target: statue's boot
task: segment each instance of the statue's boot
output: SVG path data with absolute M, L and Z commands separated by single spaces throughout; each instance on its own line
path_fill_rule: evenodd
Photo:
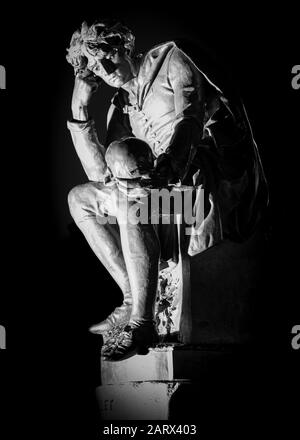
M 153 324 L 144 323 L 143 325 L 135 326 L 132 324 L 128 324 L 124 329 L 117 337 L 114 343 L 104 346 L 102 350 L 102 355 L 105 361 L 120 361 L 133 356 L 136 354 L 142 354 L 144 355 L 148 353 L 149 349 L 154 343 L 158 341 L 158 336 Z
M 126 325 L 129 321 L 131 316 L 132 310 L 132 297 L 131 290 L 127 292 L 123 293 L 123 302 L 121 306 L 116 307 L 112 313 L 104 320 L 99 323 L 92 325 L 89 329 L 90 332 L 96 334 L 102 334 L 111 330 L 116 326 L 121 327 Z
M 157 338 L 154 322 L 154 308 L 157 289 L 159 257 L 159 241 L 153 225 L 149 224 L 128 224 L 120 224 L 120 229 L 123 253 L 130 281 L 132 296 L 132 313 L 128 324 L 118 336 L 113 344 L 106 347 L 102 350 L 102 355 L 105 360 L 113 361 L 117 361 L 125 359 L 137 354 L 147 354 L 148 348 L 156 342 Z

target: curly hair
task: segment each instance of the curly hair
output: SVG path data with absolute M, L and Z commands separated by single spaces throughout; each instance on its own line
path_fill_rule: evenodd
M 103 54 L 117 50 L 121 52 L 125 52 L 131 56 L 134 50 L 135 38 L 130 29 L 118 21 L 111 21 L 105 20 L 103 21 L 96 21 L 90 26 L 85 22 L 82 23 L 81 30 L 76 30 L 72 36 L 70 46 L 67 50 L 66 60 L 73 66 L 76 75 L 79 71 L 84 72 L 88 67 L 88 58 Z

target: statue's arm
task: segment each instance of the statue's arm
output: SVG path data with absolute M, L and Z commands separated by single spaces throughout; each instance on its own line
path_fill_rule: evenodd
M 99 142 L 94 121 L 89 117 L 88 106 L 91 96 L 97 88 L 97 84 L 82 78 L 76 77 L 75 82 L 72 99 L 72 111 L 73 119 L 67 122 L 68 129 L 70 130 L 71 135 L 74 146 L 88 179 L 92 181 L 98 181 L 105 180 L 107 173 L 107 168 L 105 160 L 105 147 Z
M 177 47 L 173 51 L 169 61 L 168 78 L 173 90 L 174 96 L 175 112 L 176 116 L 173 125 L 173 134 L 169 145 L 166 151 L 158 161 L 158 166 L 169 163 L 171 168 L 177 176 L 184 178 L 185 171 L 187 170 L 193 152 L 202 139 L 204 122 L 205 106 L 205 79 L 187 55 Z

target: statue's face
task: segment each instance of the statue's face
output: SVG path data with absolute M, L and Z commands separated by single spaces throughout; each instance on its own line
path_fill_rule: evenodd
M 112 87 L 119 88 L 131 79 L 133 78 L 132 65 L 128 56 L 124 53 L 117 51 L 113 51 L 103 55 L 103 54 L 92 56 L 90 55 L 89 59 L 88 68 L 96 75 L 103 79 L 108 85 Z M 109 68 L 104 68 L 106 62 Z M 113 70 L 112 74 L 110 72 Z

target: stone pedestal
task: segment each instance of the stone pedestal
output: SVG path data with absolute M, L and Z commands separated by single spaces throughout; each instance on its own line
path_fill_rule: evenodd
M 148 355 L 139 355 L 117 362 L 110 362 L 101 360 L 101 383 L 104 385 L 115 385 L 120 383 L 148 381 L 161 381 L 190 380 L 197 381 L 200 374 L 208 370 L 209 366 L 220 358 L 224 359 L 224 357 L 229 356 L 230 350 L 212 349 L 208 349 L 193 347 L 167 344 L 163 346 L 157 346 L 150 349 Z
M 169 416 L 169 409 L 171 397 L 181 385 L 179 381 L 141 381 L 143 382 L 135 381 L 131 382 L 112 385 L 105 385 L 98 388 L 97 396 L 102 420 L 168 420 Z
M 202 386 L 199 385 L 199 379 L 209 371 L 212 366 L 228 357 L 230 353 L 215 349 L 204 349 L 193 347 L 172 345 L 152 347 L 147 355 L 137 355 L 119 362 L 109 362 L 101 360 L 101 372 L 102 386 L 98 387 L 97 396 L 102 420 L 175 420 L 177 414 L 191 416 L 195 408 L 194 402 L 199 398 Z
M 186 344 L 231 344 L 248 342 L 251 338 L 251 334 L 255 325 L 255 314 L 257 305 L 258 295 L 262 293 L 260 285 L 263 271 L 263 239 L 258 235 L 242 244 L 225 241 L 193 257 L 188 256 L 186 252 L 181 251 L 178 264 L 160 271 L 158 292 L 156 304 L 156 315 L 157 328 L 161 342 L 180 342 Z M 184 240 L 182 236 L 182 225 L 178 225 L 179 241 L 181 248 L 184 247 Z

